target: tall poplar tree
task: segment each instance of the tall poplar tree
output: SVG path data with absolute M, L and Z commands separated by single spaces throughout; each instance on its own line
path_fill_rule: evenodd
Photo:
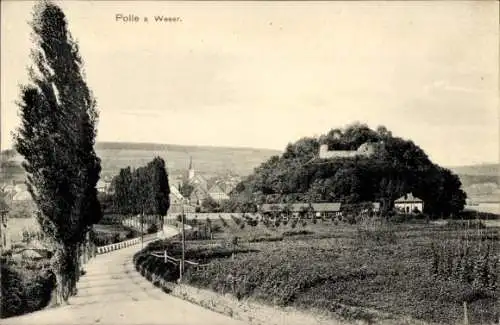
M 159 221 L 159 226 L 161 230 L 163 227 L 163 218 L 167 213 L 170 206 L 170 200 L 169 196 L 170 192 L 170 188 L 168 178 L 165 161 L 160 157 L 155 157 L 148 165 L 147 167 L 150 174 L 151 187 L 151 191 L 148 196 L 149 200 L 149 213 L 156 216 Z
M 101 170 L 100 161 L 95 152 L 94 147 L 98 114 L 95 101 L 85 81 L 77 43 L 73 40 L 67 28 L 66 18 L 62 10 L 51 1 L 43 1 L 35 5 L 32 24 L 33 47 L 32 54 L 34 65 L 29 69 L 30 83 L 21 86 L 21 94 L 19 103 L 21 124 L 14 136 L 15 149 L 24 157 L 23 166 L 27 173 L 27 187 L 40 212 L 37 218 L 43 232 L 52 240 L 55 251 L 51 265 L 57 280 L 55 300 L 58 304 L 67 302 L 69 296 L 76 292 L 76 283 L 79 274 L 78 249 L 93 224 L 98 222 L 102 215 L 97 195 L 96 185 L 99 179 Z
M 133 203 L 131 197 L 131 186 L 133 177 L 131 167 L 122 168 L 117 176 L 113 180 L 115 189 L 113 199 L 114 210 L 119 213 L 126 215 L 131 215 L 134 213 L 133 208 Z

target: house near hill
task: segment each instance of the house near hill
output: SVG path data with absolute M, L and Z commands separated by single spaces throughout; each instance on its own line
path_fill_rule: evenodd
M 406 214 L 409 214 L 417 212 L 423 212 L 424 203 L 422 199 L 415 197 L 412 193 L 408 193 L 394 201 L 394 207 L 396 211 L 402 212 Z
M 335 202 L 337 203 L 310 203 L 276 204 L 262 204 L 260 208 L 263 215 L 271 216 L 274 213 L 279 213 L 286 218 L 290 217 L 295 218 L 299 218 L 302 214 L 306 218 L 312 218 L 313 215 L 319 218 L 331 218 L 343 215 L 342 214 L 341 207 L 341 203 Z
M 209 197 L 209 196 L 206 190 L 199 186 L 195 186 L 189 198 L 189 202 L 194 205 L 201 205 L 201 204 L 205 199 Z
M 189 199 L 184 197 L 180 192 L 178 188 L 171 184 L 170 189 L 170 195 L 169 193 L 170 202 L 169 213 L 181 213 L 183 212 L 188 213 L 195 212 L 195 208 L 193 206 L 189 205 Z
M 366 142 L 359 146 L 358 150 L 329 150 L 327 144 L 321 144 L 319 151 L 319 159 L 345 158 L 351 158 L 359 156 L 363 156 L 368 157 L 375 153 L 376 145 L 373 143 Z

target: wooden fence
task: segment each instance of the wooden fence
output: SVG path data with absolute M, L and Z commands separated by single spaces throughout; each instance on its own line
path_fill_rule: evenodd
M 165 264 L 167 263 L 171 263 L 179 267 L 181 263 L 181 259 L 178 259 L 172 256 L 168 255 L 167 250 L 163 250 L 165 251 L 161 251 L 151 252 L 150 255 L 159 258 L 163 258 Z M 201 264 L 193 261 L 185 260 L 184 259 L 184 263 L 193 266 L 197 268 L 205 268 L 210 264 Z
M 120 249 L 134 245 L 138 244 L 141 242 L 141 238 L 136 238 L 129 240 L 104 246 L 97 247 L 97 254 L 102 254 L 106 253 Z

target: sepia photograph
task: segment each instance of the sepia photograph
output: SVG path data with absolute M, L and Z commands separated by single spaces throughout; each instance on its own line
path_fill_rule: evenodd
M 1 0 L 0 141 L 0 323 L 7 325 L 383 325 L 500 325 L 500 126 L 499 78 L 500 24 L 499 1 L 213 1 Z

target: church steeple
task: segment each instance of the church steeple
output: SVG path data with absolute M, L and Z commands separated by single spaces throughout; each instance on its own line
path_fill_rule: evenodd
M 188 174 L 188 178 L 190 181 L 193 177 L 194 179 L 195 173 L 194 169 L 193 167 L 192 158 L 190 155 L 190 160 Z

